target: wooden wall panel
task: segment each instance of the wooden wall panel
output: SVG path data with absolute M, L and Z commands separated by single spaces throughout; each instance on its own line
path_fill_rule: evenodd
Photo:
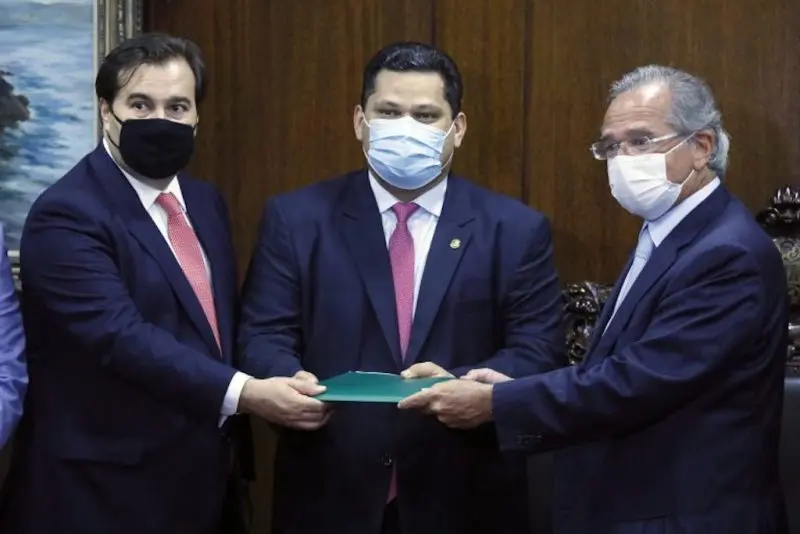
M 800 20 L 800 3 L 775 0 L 761 3 L 757 10 L 744 0 L 721 2 L 710 0 L 687 2 L 560 0 L 534 0 L 530 26 L 531 53 L 527 87 L 532 101 L 526 123 L 530 203 L 549 215 L 555 226 L 557 262 L 563 281 L 588 279 L 613 283 L 637 237 L 639 220 L 623 212 L 609 194 L 604 163 L 593 160 L 587 148 L 596 138 L 605 112 L 607 85 L 627 71 L 644 64 L 661 63 L 681 68 L 707 79 L 721 107 L 724 122 L 732 136 L 731 158 L 726 182 L 754 211 L 763 208 L 775 187 L 800 179 L 800 143 L 796 140 L 800 127 L 800 41 L 796 29 Z
M 526 54 L 525 23 L 526 0 L 494 0 L 490 2 L 457 0 L 436 0 L 435 5 L 435 45 L 451 55 L 458 65 L 464 80 L 465 90 L 463 110 L 467 116 L 468 128 L 467 134 L 454 162 L 454 170 L 473 180 L 500 192 L 523 199 L 525 156 L 523 135 L 526 100 L 525 82 Z

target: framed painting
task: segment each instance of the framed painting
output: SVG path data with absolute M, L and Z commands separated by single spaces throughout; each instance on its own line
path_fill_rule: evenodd
M 0 218 L 5 234 L 5 240 L 16 276 L 18 272 L 19 244 L 23 225 L 31 204 L 50 185 L 60 178 L 99 142 L 101 132 L 97 102 L 94 92 L 94 78 L 101 59 L 120 42 L 142 30 L 142 0 L 0 0 Z

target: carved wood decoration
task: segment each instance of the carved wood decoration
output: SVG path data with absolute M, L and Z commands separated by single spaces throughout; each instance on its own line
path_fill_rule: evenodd
M 780 188 L 774 193 L 767 208 L 757 215 L 757 219 L 764 229 L 769 233 L 778 249 L 782 255 L 787 277 L 790 302 L 790 315 L 789 330 L 790 342 L 788 360 L 789 371 L 795 373 L 800 372 L 800 188 L 786 185 Z
M 758 222 L 772 237 L 783 258 L 788 281 L 790 302 L 790 321 L 788 326 L 790 342 L 787 358 L 787 370 L 791 373 L 800 373 L 800 187 L 785 186 L 780 188 L 774 193 L 768 206 L 756 216 Z M 570 363 L 575 365 L 584 359 L 595 324 L 612 287 L 588 281 L 570 284 L 564 288 L 567 353 Z
M 586 281 L 573 284 L 568 284 L 563 291 L 565 302 L 565 310 L 567 353 L 568 361 L 573 365 L 582 361 L 586 355 L 594 326 L 601 313 L 602 307 L 610 292 L 611 287 L 598 284 L 593 282 Z

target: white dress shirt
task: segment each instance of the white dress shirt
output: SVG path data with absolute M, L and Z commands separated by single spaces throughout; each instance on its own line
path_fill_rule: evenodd
M 166 212 L 156 201 L 160 193 L 172 193 L 177 199 L 183 211 L 187 222 L 191 227 L 191 222 L 186 213 L 186 206 L 177 176 L 170 179 L 165 188 L 163 181 L 158 181 L 135 178 L 120 167 L 121 171 L 137 194 L 143 206 L 175 255 L 174 249 L 168 237 L 168 216 Z M 228 416 L 233 415 L 237 412 L 239 401 L 244 384 L 251 377 L 243 373 L 237 371 L 229 384 L 220 412 L 222 416 L 220 420 L 220 426 Z M 211 282 L 211 265 L 201 244 L 200 248 L 208 277 Z M 103 145 L 111 158 L 111 153 L 107 141 L 103 139 Z
M 447 185 L 447 177 L 440 183 L 417 198 L 413 202 L 420 207 L 409 217 L 407 224 L 414 243 L 415 260 L 414 275 L 414 291 L 413 310 L 416 310 L 420 286 L 428 255 L 439 218 L 442 211 Z M 381 216 L 387 247 L 397 224 L 397 219 L 392 207 L 400 201 L 380 185 L 371 172 L 369 175 L 370 185 L 374 194 Z

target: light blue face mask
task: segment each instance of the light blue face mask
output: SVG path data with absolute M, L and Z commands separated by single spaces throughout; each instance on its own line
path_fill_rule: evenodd
M 386 182 L 396 188 L 406 190 L 417 190 L 427 185 L 441 174 L 443 166 L 441 157 L 446 139 L 453 127 L 454 122 L 448 131 L 444 132 L 435 127 L 423 124 L 408 116 L 396 119 L 375 119 L 365 123 L 369 128 L 369 148 L 366 155 L 370 167 Z

